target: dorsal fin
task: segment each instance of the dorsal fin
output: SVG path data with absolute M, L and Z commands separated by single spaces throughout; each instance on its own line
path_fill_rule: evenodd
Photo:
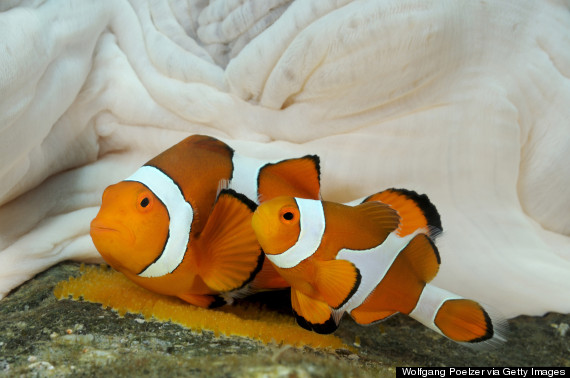
M 269 200 L 276 197 L 284 195 L 294 197 L 312 199 L 319 199 L 320 191 L 320 161 L 318 155 L 307 155 L 300 158 L 287 159 L 277 163 L 271 163 L 267 164 L 260 169 L 258 180 L 258 193 L 260 202 Z
M 226 155 L 226 154 L 233 155 L 234 151 L 232 148 L 223 142 L 213 137 L 199 134 L 194 135 L 190 136 L 181 142 L 185 145 L 186 148 L 199 148 L 211 151 L 220 153 Z
M 208 136 L 195 134 L 188 137 L 159 154 L 145 164 L 156 166 L 162 169 L 171 176 L 170 171 L 177 168 L 181 168 L 181 164 L 184 164 L 184 167 L 191 169 L 195 167 L 188 167 L 188 164 L 199 164 L 204 167 L 204 159 L 210 159 L 214 157 L 218 158 L 225 157 L 230 162 L 235 151 L 229 146 L 216 138 Z M 206 164 L 207 167 L 211 166 Z
M 398 233 L 401 237 L 413 233 L 416 229 L 428 227 L 430 237 L 435 237 L 443 230 L 439 213 L 436 208 L 425 194 L 418 194 L 417 192 L 404 189 L 399 189 L 391 188 L 367 197 L 363 202 L 379 201 L 389 205 L 398 212 L 401 219 Z
M 202 135 L 193 135 L 188 137 L 151 159 L 146 165 L 157 168 L 170 178 L 181 190 L 185 199 L 192 204 L 194 213 L 200 214 L 200 219 L 195 219 L 192 225 L 192 233 L 198 233 L 202 231 L 208 216 L 217 197 L 217 187 L 221 179 L 231 178 L 233 149 L 221 141 L 211 137 Z

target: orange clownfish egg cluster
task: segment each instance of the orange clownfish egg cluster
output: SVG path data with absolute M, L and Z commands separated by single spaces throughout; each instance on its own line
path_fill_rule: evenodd
M 211 331 L 216 335 L 247 337 L 265 343 L 286 344 L 299 347 L 304 346 L 327 349 L 350 349 L 341 339 L 332 335 L 322 335 L 307 331 L 296 325 L 293 317 L 266 310 L 257 305 L 238 304 L 217 309 L 206 309 L 190 305 L 176 298 L 153 293 L 133 283 L 123 275 L 105 266 L 97 267 L 81 266 L 82 275 L 57 284 L 54 290 L 55 295 L 59 300 L 69 298 L 101 304 L 116 311 L 121 317 L 127 313 L 140 314 L 148 320 L 152 319 L 164 322 L 169 321 L 195 331 Z

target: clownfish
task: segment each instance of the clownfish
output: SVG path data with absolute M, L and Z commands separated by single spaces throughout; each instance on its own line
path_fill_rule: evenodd
M 426 195 L 402 189 L 389 189 L 362 200 L 359 204 L 349 205 L 310 199 L 279 197 L 263 203 L 257 208 L 252 219 L 252 224 L 258 239 L 267 257 L 291 287 L 291 304 L 299 326 L 321 333 L 332 333 L 337 327 L 342 316 L 346 311 L 359 324 L 366 325 L 383 320 L 399 312 L 407 315 L 452 340 L 474 346 L 504 341 L 504 319 L 478 303 L 437 287 L 429 283 L 437 274 L 441 259 L 433 240 L 442 230 L 439 213 Z
M 178 297 L 187 302 L 200 307 L 215 307 L 229 303 L 235 298 L 259 291 L 289 286 L 265 259 L 251 226 L 251 218 L 260 197 L 269 199 L 282 194 L 318 199 L 320 186 L 319 158 L 313 155 L 273 163 L 241 156 L 225 143 L 208 136 L 192 135 L 152 159 L 123 181 L 107 187 L 103 194 L 101 208 L 91 223 L 90 234 L 96 248 L 107 263 L 139 285 L 157 293 Z

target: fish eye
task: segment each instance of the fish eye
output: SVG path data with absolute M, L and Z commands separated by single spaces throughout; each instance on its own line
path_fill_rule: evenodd
M 288 206 L 286 206 L 280 210 L 280 221 L 285 224 L 292 224 L 297 222 L 299 218 L 299 216 L 298 209 Z
M 285 212 L 282 216 L 284 219 L 289 221 L 293 219 L 294 218 L 294 214 L 293 213 L 288 211 L 289 212 Z
M 145 191 L 145 192 L 140 193 L 137 200 L 137 206 L 139 210 L 140 211 L 144 211 L 144 212 L 148 211 L 152 207 L 153 201 L 151 196 L 149 192 Z

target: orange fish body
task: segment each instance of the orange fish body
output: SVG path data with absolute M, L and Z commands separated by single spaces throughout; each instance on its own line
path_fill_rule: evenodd
M 152 159 L 124 181 L 108 187 L 104 192 L 101 209 L 91 224 L 91 236 L 98 251 L 111 266 L 139 285 L 158 293 L 175 296 L 198 306 L 211 307 L 231 302 L 232 298 L 254 291 L 286 287 L 286 283 L 265 259 L 251 227 L 251 219 L 258 197 L 271 198 L 284 193 L 318 199 L 319 186 L 318 157 L 312 156 L 272 163 L 244 157 L 219 140 L 207 136 L 195 135 L 189 137 Z
M 330 333 L 336 329 L 342 315 L 347 311 L 358 324 L 372 324 L 399 312 L 410 316 L 452 340 L 473 345 L 504 340 L 501 328 L 503 319 L 491 317 L 488 311 L 476 302 L 461 297 L 428 283 L 437 275 L 440 257 L 432 239 L 442 230 L 439 214 L 426 196 L 402 189 L 390 189 L 366 198 L 362 203 L 353 206 L 324 201 L 286 197 L 275 198 L 260 205 L 253 216 L 252 224 L 261 245 L 268 258 L 291 287 L 291 301 L 298 323 L 305 328 L 321 333 Z

